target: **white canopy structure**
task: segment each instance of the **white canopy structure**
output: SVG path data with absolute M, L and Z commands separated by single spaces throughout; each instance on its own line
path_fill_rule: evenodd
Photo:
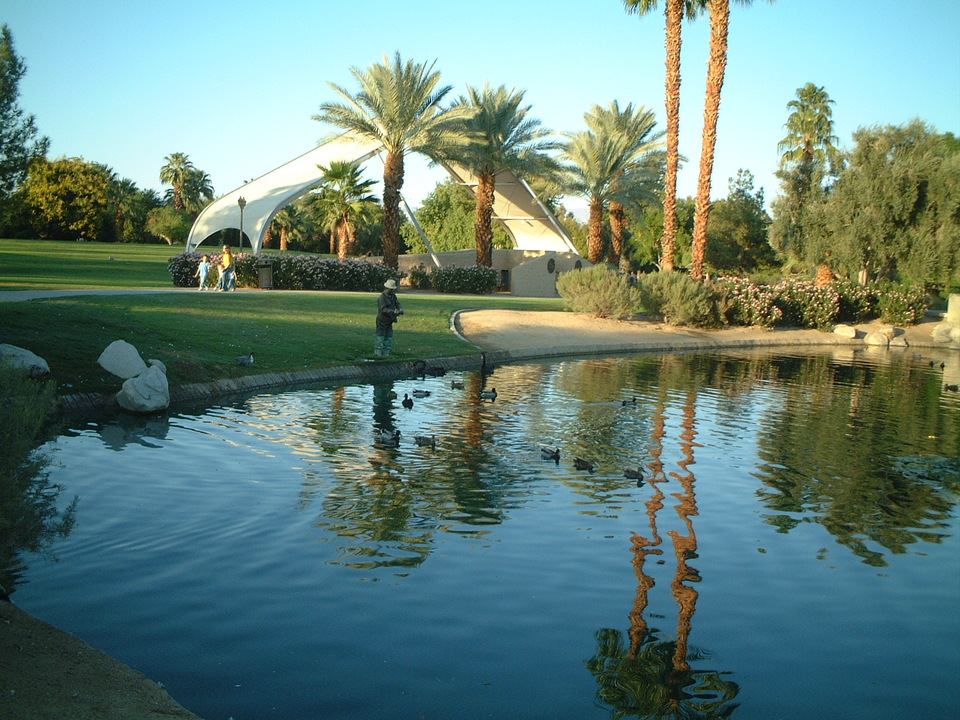
M 250 240 L 253 254 L 260 254 L 267 227 L 279 210 L 317 185 L 323 177 L 319 165 L 329 166 L 334 161 L 364 162 L 376 155 L 381 148 L 377 143 L 352 139 L 342 136 L 316 148 L 272 171 L 219 198 L 203 210 L 194 223 L 187 241 L 187 251 L 192 251 L 205 240 L 219 231 L 230 228 L 239 228 Z M 516 249 L 577 253 L 569 234 L 550 211 L 543 205 L 525 182 L 509 170 L 497 174 L 495 184 L 494 218 L 501 222 L 513 239 Z M 464 168 L 452 164 L 444 166 L 454 179 L 475 192 L 478 178 Z M 239 203 L 242 198 L 245 202 L 242 209 Z
M 363 162 L 374 156 L 380 146 L 376 143 L 351 140 L 342 136 L 310 151 L 216 200 L 202 211 L 194 223 L 188 238 L 186 249 L 192 251 L 207 238 L 219 231 L 230 228 L 239 229 L 250 239 L 253 254 L 260 254 L 266 229 L 278 211 L 317 185 L 323 175 L 318 165 L 328 166 L 335 161 Z M 246 201 L 242 211 L 244 227 L 240 228 L 241 212 L 239 202 L 242 197 Z
M 516 248 L 522 250 L 568 252 L 577 253 L 568 232 L 550 211 L 537 197 L 526 182 L 509 170 L 502 170 L 495 175 L 493 217 L 501 223 L 513 240 Z M 467 169 L 453 164 L 445 164 L 444 167 L 454 179 L 475 193 L 478 182 L 477 177 Z

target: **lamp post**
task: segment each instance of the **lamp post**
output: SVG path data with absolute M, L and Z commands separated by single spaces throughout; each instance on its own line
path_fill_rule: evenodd
M 243 240 L 243 212 L 246 205 L 246 201 L 244 197 L 240 196 L 237 200 L 240 211 L 240 232 L 239 247 L 242 248 Z

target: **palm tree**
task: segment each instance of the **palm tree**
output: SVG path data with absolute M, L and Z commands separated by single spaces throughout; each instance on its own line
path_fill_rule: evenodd
M 173 205 L 176 210 L 185 210 L 183 194 L 184 184 L 190 171 L 195 169 L 192 163 L 186 154 L 177 152 L 165 157 L 166 164 L 161 168 L 159 178 L 162 183 L 171 185 L 173 189 Z
M 356 254 L 356 226 L 358 222 L 369 221 L 372 215 L 372 206 L 378 199 L 368 191 L 375 181 L 361 179 L 362 170 L 358 164 L 347 161 L 333 161 L 329 167 L 318 166 L 323 173 L 322 186 L 319 192 L 314 195 L 313 207 L 318 212 L 321 226 L 331 234 L 331 252 L 334 252 L 334 238 L 338 257 L 342 259 Z
M 312 230 L 312 225 L 307 214 L 296 202 L 286 206 L 277 212 L 271 223 L 271 231 L 278 233 L 280 240 L 280 251 L 287 251 L 289 242 L 303 242 Z
M 606 108 L 595 105 L 584 117 L 589 130 L 565 134 L 569 141 L 564 145 L 563 157 L 568 163 L 568 192 L 589 199 L 588 236 L 588 259 L 595 264 L 603 258 L 603 241 L 602 230 L 605 209 L 612 200 L 620 201 L 648 186 L 650 178 L 649 170 L 651 157 L 660 154 L 663 132 L 654 132 L 655 121 L 653 112 L 642 107 L 635 109 L 631 103 L 621 111 L 616 100 Z
M 134 181 L 128 178 L 120 179 L 113 173 L 108 189 L 108 199 L 115 208 L 115 218 L 117 237 L 117 242 L 125 242 L 125 215 L 133 210 L 139 198 L 139 191 Z
M 450 146 L 467 144 L 469 138 L 464 132 L 464 121 L 471 113 L 466 106 L 444 109 L 440 104 L 453 86 L 439 86 L 440 75 L 432 66 L 402 60 L 398 51 L 391 63 L 385 55 L 381 63 L 372 65 L 365 71 L 355 68 L 350 71 L 362 88 L 355 96 L 333 82 L 329 84 L 346 102 L 324 102 L 314 119 L 341 128 L 356 137 L 381 143 L 385 150 L 383 184 L 384 264 L 396 270 L 401 243 L 400 226 L 400 193 L 404 178 L 404 155 L 409 152 L 420 152 L 433 159 Z
M 701 156 L 699 170 L 690 274 L 693 279 L 703 281 L 707 236 L 707 224 L 709 215 L 711 184 L 717 133 L 720 99 L 726 69 L 730 14 L 730 0 L 702 0 L 701 5 L 705 4 L 709 9 L 711 30 L 710 41 L 710 54 L 707 71 Z M 734 0 L 741 5 L 750 5 L 753 0 Z
M 456 148 L 451 159 L 467 168 L 477 177 L 475 233 L 477 266 L 492 267 L 493 226 L 492 221 L 496 174 L 509 169 L 519 176 L 539 176 L 559 172 L 559 164 L 545 152 L 559 147 L 559 143 L 547 139 L 551 132 L 542 127 L 539 120 L 528 118 L 530 106 L 522 106 L 524 91 L 508 90 L 504 85 L 492 90 L 488 83 L 482 90 L 468 86 L 468 95 L 460 97 L 453 107 L 466 107 L 471 114 L 467 122 L 467 130 L 473 137 L 473 143 L 463 148 Z
M 195 219 L 207 204 L 214 200 L 214 190 L 209 175 L 204 171 L 191 167 L 185 174 L 181 190 L 181 196 L 183 207 Z
M 679 149 L 679 110 L 681 81 L 680 64 L 682 18 L 693 19 L 705 9 L 705 3 L 697 0 L 665 0 L 666 73 L 665 78 L 666 130 L 666 172 L 663 204 L 664 224 L 661 242 L 662 253 L 660 265 L 661 269 L 667 271 L 673 270 L 677 227 L 676 208 L 676 186 L 680 158 Z M 657 0 L 623 0 L 627 11 L 644 15 L 657 8 Z

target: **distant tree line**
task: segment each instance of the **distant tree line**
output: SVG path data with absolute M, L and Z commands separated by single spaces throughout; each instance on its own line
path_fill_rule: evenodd
M 594 263 L 606 263 L 625 272 L 681 269 L 695 279 L 724 274 L 815 276 L 825 283 L 838 276 L 865 283 L 890 280 L 945 290 L 960 287 L 960 141 L 917 120 L 905 125 L 858 129 L 852 150 L 843 149 L 833 131 L 832 102 L 824 89 L 808 82 L 787 105 L 786 135 L 780 144 L 780 192 L 768 212 L 763 191 L 746 168 L 730 179 L 726 198 L 709 201 L 711 163 L 701 164 L 697 198 L 676 198 L 675 173 L 684 160 L 677 149 L 672 101 L 679 93 L 679 77 L 667 74 L 667 130 L 658 129 L 651 109 L 615 101 L 588 109 L 582 130 L 554 135 L 532 116 L 522 91 L 486 85 L 444 103 L 451 91 L 433 65 L 404 60 L 398 53 L 364 69 L 350 68 L 359 91 L 329 84 L 341 100 L 322 103 L 315 119 L 343 132 L 374 140 L 384 148 L 383 198 L 374 197 L 360 167 L 345 161 L 318 168 L 319 181 L 314 190 L 277 212 L 266 232 L 264 247 L 352 256 L 378 255 L 393 269 L 401 252 L 426 250 L 419 231 L 401 213 L 405 155 L 415 151 L 440 164 L 465 168 L 477 181 L 470 190 L 449 181 L 438 185 L 417 212 L 418 223 L 436 251 L 475 247 L 477 265 L 490 267 L 493 249 L 513 244 L 492 215 L 497 173 L 508 169 L 524 179 L 567 228 L 580 254 Z M 0 236 L 182 244 L 199 212 L 216 197 L 210 178 L 179 151 L 165 157 L 158 179 L 169 188 L 163 197 L 118 176 L 109 167 L 77 158 L 46 158 L 49 142 L 37 132 L 35 119 L 18 108 L 18 85 L 26 66 L 15 53 L 9 29 L 4 25 L 0 53 Z M 718 110 L 730 3 L 666 1 L 668 65 L 679 62 L 679 20 L 710 13 L 712 76 L 705 107 Z M 711 154 L 717 126 L 712 116 L 705 121 L 703 155 Z M 562 204 L 567 197 L 579 197 L 587 203 L 586 218 L 577 217 Z M 626 10 L 646 14 L 658 5 L 655 0 L 624 0 Z M 225 230 L 217 240 L 240 245 L 239 230 Z

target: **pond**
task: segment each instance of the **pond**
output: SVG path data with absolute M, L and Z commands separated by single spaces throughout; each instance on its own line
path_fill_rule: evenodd
M 487 378 L 477 371 L 367 385 L 321 386 L 236 398 L 158 418 L 83 419 L 45 446 L 56 462 L 49 477 L 63 488 L 58 504 L 78 496 L 75 528 L 41 554 L 24 555 L 14 599 L 22 608 L 77 635 L 164 685 L 175 699 L 207 720 L 251 719 L 727 717 L 866 719 L 957 716 L 960 706 L 960 538 L 956 507 L 960 482 L 960 394 L 943 389 L 944 373 L 960 371 L 958 354 L 943 350 L 946 370 L 903 354 L 842 349 L 805 354 L 738 353 L 577 359 L 500 366 Z M 430 391 L 407 409 L 401 401 L 416 389 Z M 483 386 L 498 389 L 495 401 L 478 397 Z M 577 457 L 596 463 L 592 470 L 575 467 Z M 541 448 L 558 449 L 559 459 L 543 458 Z M 435 436 L 436 444 L 417 445 L 417 436 Z

